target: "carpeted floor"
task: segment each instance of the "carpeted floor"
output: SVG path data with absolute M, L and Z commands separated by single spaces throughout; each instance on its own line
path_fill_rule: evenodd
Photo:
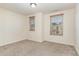
M 18 42 L 4 46 L 0 47 L 0 56 L 77 56 L 77 54 L 73 46 L 70 46 L 61 44 L 48 42 L 44 42 L 40 43 L 28 40 L 25 40 Z

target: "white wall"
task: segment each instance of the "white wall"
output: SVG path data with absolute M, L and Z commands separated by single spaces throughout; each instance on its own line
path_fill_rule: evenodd
M 69 45 L 74 45 L 75 43 L 75 27 L 74 23 L 75 19 L 74 20 L 75 16 L 74 17 L 75 13 L 75 10 L 74 9 L 70 9 L 68 10 L 60 11 L 49 14 L 45 15 L 44 18 L 44 24 L 43 22 L 44 26 L 44 40 L 54 42 L 61 43 Z M 64 14 L 63 19 L 63 36 L 56 36 L 50 35 L 50 16 L 53 15 L 57 14 L 61 14 L 62 12 Z
M 75 46 L 78 53 L 79 55 L 79 4 L 77 4 L 76 7 L 76 21 L 75 22 L 76 26 L 75 24 L 76 28 L 76 42 Z
M 43 40 L 43 34 L 42 30 L 43 32 L 42 28 L 43 24 L 42 26 L 43 14 L 41 13 L 34 13 L 36 14 L 28 15 L 27 18 L 27 22 L 28 30 L 28 34 L 27 39 L 39 42 L 42 42 Z M 31 16 L 35 16 L 35 31 L 29 31 L 29 17 Z
M 74 28 L 74 9 L 71 9 L 63 11 L 55 12 L 50 14 L 46 14 L 38 13 L 26 16 L 13 12 L 5 9 L 1 9 L 0 7 L 0 46 L 3 45 L 14 42 L 22 40 L 27 39 L 39 42 L 46 41 L 48 41 L 60 43 L 71 45 L 74 45 L 75 39 L 74 41 L 75 37 L 73 36 L 75 36 L 74 31 L 75 33 Z M 49 18 L 50 16 L 55 14 L 59 14 L 60 13 L 64 13 L 64 18 L 63 23 L 64 23 L 63 25 L 64 29 L 64 33 L 63 37 L 57 36 L 50 36 L 50 18 Z M 35 21 L 35 31 L 29 31 L 29 17 L 31 16 L 36 16 Z
M 27 31 L 26 33 L 27 30 L 26 23 L 26 16 L 13 12 L 5 9 L 0 8 L 0 46 L 10 43 L 18 41 L 25 39 L 26 39 L 27 35 Z
M 65 11 L 60 11 L 48 14 L 36 13 L 37 14 L 28 15 L 27 18 L 28 34 L 27 38 L 30 40 L 41 42 L 43 41 L 47 41 L 59 43 L 70 45 L 74 45 L 75 43 L 75 28 L 73 27 L 75 27 L 74 23 L 75 19 L 74 21 L 75 17 L 74 14 L 75 16 L 75 12 L 74 7 L 73 9 L 63 10 Z M 63 36 L 54 36 L 52 35 L 51 37 L 50 32 L 50 17 L 51 15 L 60 14 L 60 13 L 64 13 L 63 22 L 63 33 L 64 31 Z M 36 17 L 35 22 L 35 31 L 29 31 L 29 17 L 31 16 L 35 16 Z

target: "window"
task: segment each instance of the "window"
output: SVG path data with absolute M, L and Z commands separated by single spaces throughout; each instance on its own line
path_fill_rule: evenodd
M 50 35 L 59 35 L 59 36 L 63 35 L 63 14 L 58 14 L 56 15 L 50 16 Z
M 35 16 L 31 16 L 30 18 L 29 16 L 29 21 L 30 27 L 30 31 L 35 31 Z

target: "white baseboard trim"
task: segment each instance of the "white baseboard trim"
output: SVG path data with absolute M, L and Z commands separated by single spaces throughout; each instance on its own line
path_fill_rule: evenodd
M 75 44 L 70 44 L 62 42 L 58 42 L 49 40 L 44 40 L 46 41 L 56 43 L 62 44 L 66 45 L 75 46 Z
M 29 40 L 37 42 L 43 42 L 43 40 L 37 41 L 39 40 L 36 40 L 26 39 Z
M 3 46 L 14 43 L 24 40 L 25 40 L 27 39 L 24 39 L 20 40 L 12 41 L 2 44 L 0 44 L 0 46 Z
M 10 41 L 3 44 L 0 44 L 0 46 L 3 46 L 14 43 L 25 40 L 29 40 L 37 42 L 43 42 L 41 39 L 40 41 L 36 40 L 26 39 L 20 39 L 22 40 Z

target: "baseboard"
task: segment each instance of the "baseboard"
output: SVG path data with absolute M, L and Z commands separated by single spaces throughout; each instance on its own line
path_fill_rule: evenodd
M 75 46 L 74 44 L 70 44 L 62 42 L 58 42 L 49 40 L 44 40 L 46 41 L 56 43 L 62 44 L 66 45 Z
M 27 40 L 25 39 L 20 39 L 22 40 L 11 41 L 4 44 L 0 44 L 0 46 L 3 46 L 14 43 L 24 40 Z
M 0 44 L 0 46 L 3 46 L 14 43 L 25 40 L 29 40 L 37 42 L 43 42 L 41 39 L 40 41 L 36 40 L 26 39 L 20 39 L 22 40 L 10 41 L 9 42 L 2 44 Z
M 29 40 L 37 42 L 43 42 L 43 40 L 37 41 L 39 40 L 36 40 L 26 39 Z

